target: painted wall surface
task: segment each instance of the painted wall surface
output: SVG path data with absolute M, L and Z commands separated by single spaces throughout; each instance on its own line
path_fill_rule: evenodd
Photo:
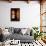
M 31 28 L 33 26 L 40 26 L 40 4 L 36 1 L 32 1 L 28 3 L 30 4 L 27 4 L 27 3 L 23 1 L 24 2 L 20 1 L 13 1 L 12 3 L 4 2 L 0 1 L 0 26 L 11 27 L 15 27 L 19 28 L 17 27 L 22 28 L 26 28 L 30 27 Z M 11 22 L 10 20 L 11 10 L 10 12 L 11 8 L 20 8 L 20 21 L 16 22 L 15 20 L 15 22 Z

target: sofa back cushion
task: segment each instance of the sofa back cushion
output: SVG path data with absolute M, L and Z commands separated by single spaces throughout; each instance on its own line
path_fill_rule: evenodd
M 22 28 L 14 28 L 14 33 L 20 33 L 21 29 Z
M 27 31 L 27 28 L 23 29 L 25 28 L 21 29 L 21 33 L 24 35 Z
M 12 33 L 13 35 L 14 33 L 14 27 L 9 27 L 8 32 Z

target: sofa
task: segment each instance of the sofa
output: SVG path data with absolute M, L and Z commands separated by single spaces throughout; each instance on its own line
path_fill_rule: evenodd
M 34 41 L 34 37 L 33 37 L 31 29 L 27 28 L 18 28 L 10 27 L 9 26 L 8 31 L 10 34 L 11 35 L 4 35 L 4 36 L 3 40 L 6 41 L 7 39 L 14 40 L 12 39 L 16 40 L 20 40 L 21 43 L 32 43 Z

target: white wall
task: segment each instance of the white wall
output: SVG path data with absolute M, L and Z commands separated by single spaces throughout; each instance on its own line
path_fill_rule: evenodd
M 20 2 L 14 1 L 11 3 L 5 2 L 1 2 L 0 0 L 0 26 L 4 26 L 7 27 L 5 26 L 9 27 L 13 26 L 11 27 L 22 27 L 20 28 L 26 27 L 30 27 L 31 28 L 33 26 L 40 26 L 40 4 L 39 3 L 34 1 L 35 2 L 30 2 L 28 5 L 27 3 L 23 1 L 24 2 L 18 1 Z M 14 21 L 16 22 L 11 22 L 10 19 L 10 12 L 11 14 L 10 9 L 13 8 L 20 8 L 20 21 L 18 22 Z

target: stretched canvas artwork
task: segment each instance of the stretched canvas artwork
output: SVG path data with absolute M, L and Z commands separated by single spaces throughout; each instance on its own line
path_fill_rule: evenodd
M 20 8 L 11 8 L 11 21 L 20 21 Z

